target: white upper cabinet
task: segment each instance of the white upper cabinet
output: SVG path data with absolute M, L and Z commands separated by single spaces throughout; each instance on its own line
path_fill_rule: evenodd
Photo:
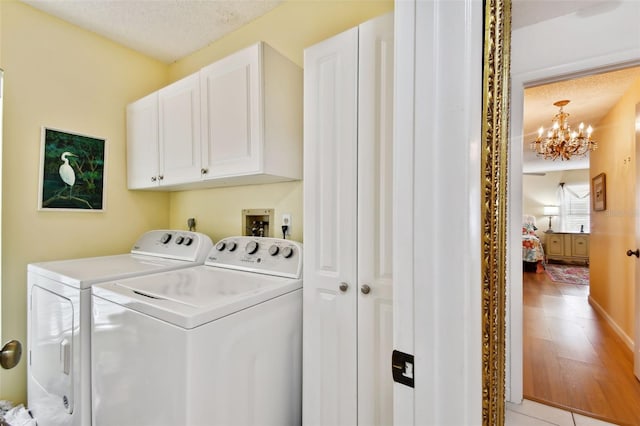
M 266 44 L 260 42 L 205 67 L 198 72 L 159 91 L 158 104 L 158 134 L 159 167 L 155 182 L 149 177 L 132 187 L 132 178 L 147 173 L 148 165 L 129 162 L 129 189 L 141 188 L 170 190 L 273 182 L 302 179 L 302 69 Z M 146 141 L 141 142 L 128 140 L 129 153 L 137 152 L 142 144 L 152 145 Z M 137 122 L 138 115 L 128 115 L 128 128 L 146 127 Z M 142 100 L 130 105 L 128 109 L 136 110 L 133 106 Z M 151 130 L 147 130 L 148 139 L 152 138 Z
M 258 43 L 201 69 L 203 129 L 203 167 L 204 179 L 219 179 L 234 178 L 243 182 L 242 176 L 248 177 L 247 182 L 255 180 L 262 182 L 302 179 L 302 69 L 264 43 Z
M 127 176 L 129 189 L 138 189 L 158 187 L 159 164 L 158 155 L 158 92 L 155 92 L 127 106 Z
M 158 95 L 159 127 L 159 137 L 160 185 L 171 185 L 191 182 L 200 178 L 201 161 L 200 84 L 199 76 L 195 74 L 178 81 L 160 90 Z
M 260 157 L 262 130 L 261 106 L 262 90 L 260 66 L 261 46 L 255 45 L 201 69 L 202 87 L 203 121 L 205 125 L 203 151 L 205 162 L 205 173 L 209 178 L 226 176 L 242 173 L 255 173 L 261 170 Z

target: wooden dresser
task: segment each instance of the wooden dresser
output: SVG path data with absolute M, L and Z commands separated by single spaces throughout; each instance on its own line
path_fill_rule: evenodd
M 589 264 L 589 233 L 566 233 L 558 232 L 556 233 L 547 233 L 545 239 L 545 253 L 547 260 L 553 260 L 562 261 L 570 263 L 580 263 Z

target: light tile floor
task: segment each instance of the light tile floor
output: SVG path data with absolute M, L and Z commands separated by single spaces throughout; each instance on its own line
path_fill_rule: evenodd
M 524 400 L 522 404 L 506 403 L 506 426 L 547 426 L 551 425 L 562 426 L 595 426 L 614 425 L 609 423 L 567 411 L 528 400 Z

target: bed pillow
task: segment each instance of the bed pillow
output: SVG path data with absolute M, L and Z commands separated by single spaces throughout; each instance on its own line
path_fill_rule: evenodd
M 523 225 L 522 230 L 522 234 L 525 235 L 536 235 L 535 230 L 537 230 L 537 227 L 534 225 L 530 223 L 527 223 Z

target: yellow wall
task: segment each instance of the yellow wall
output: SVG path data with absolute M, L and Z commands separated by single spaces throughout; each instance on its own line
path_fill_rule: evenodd
M 125 105 L 168 82 L 167 66 L 40 12 L 18 1 L 2 0 L 0 20 L 0 67 L 5 70 L 3 173 L 2 202 L 2 325 L 1 336 L 4 341 L 15 338 L 26 344 L 26 267 L 28 262 L 127 252 L 137 236 L 149 229 L 167 227 L 169 223 L 169 196 L 163 193 L 133 192 L 126 189 L 125 131 Z M 106 178 L 106 211 L 102 213 L 72 212 L 37 212 L 41 126 L 48 126 L 107 139 Z M 0 399 L 26 402 L 26 363 L 24 359 L 16 369 L 0 372 Z
M 640 78 L 631 87 L 616 105 L 598 125 L 594 135 L 599 144 L 598 149 L 591 154 L 590 167 L 591 179 L 602 172 L 606 173 L 606 211 L 592 212 L 591 219 L 590 261 L 590 297 L 598 303 L 629 338 L 633 339 L 634 308 L 635 258 L 630 258 L 625 255 L 626 250 L 635 246 L 635 221 L 636 217 L 635 194 L 635 171 L 637 159 L 635 155 L 635 108 L 640 99 Z
M 355 1 L 294 0 L 284 4 L 235 32 L 170 66 L 170 79 L 176 80 L 194 72 L 203 66 L 242 48 L 261 40 L 265 41 L 297 63 L 303 65 L 303 49 L 307 47 L 393 9 L 393 0 Z M 275 208 L 276 231 L 280 230 L 282 212 L 292 214 L 292 239 L 302 241 L 302 182 L 285 183 L 181 192 L 171 194 L 170 227 L 184 226 L 188 217 L 197 217 L 198 230 L 209 234 L 214 240 L 241 233 L 241 209 L 246 208 Z M 278 231 L 274 236 L 280 236 Z

